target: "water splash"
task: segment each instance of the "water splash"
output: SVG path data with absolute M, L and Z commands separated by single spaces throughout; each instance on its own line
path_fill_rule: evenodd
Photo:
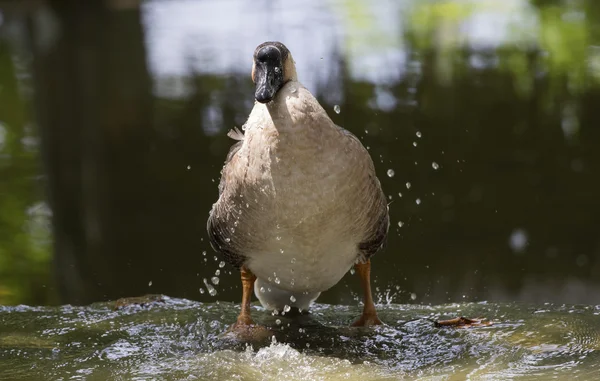
M 211 296 L 216 296 L 217 294 L 217 290 L 210 284 L 206 278 L 204 278 L 203 281 L 208 292 Z
M 574 373 L 582 380 L 596 380 L 600 355 L 600 307 L 563 305 L 525 306 L 514 304 L 473 303 L 432 306 L 387 304 L 378 306 L 379 316 L 388 325 L 374 329 L 358 330 L 347 326 L 361 314 L 361 306 L 314 305 L 311 315 L 298 317 L 274 316 L 254 310 L 253 317 L 257 323 L 272 328 L 265 340 L 247 342 L 234 339 L 226 334 L 239 312 L 239 305 L 228 303 L 200 303 L 164 297 L 154 304 L 114 310 L 111 302 L 82 307 L 69 306 L 48 308 L 20 306 L 0 308 L 3 334 L 0 338 L 0 374 L 9 379 L 45 380 L 50 379 L 74 379 L 73 374 L 93 375 L 92 379 L 113 379 L 116 373 L 124 380 L 161 379 L 186 379 L 193 374 L 194 378 L 211 381 L 232 379 L 304 381 L 338 379 L 348 380 L 449 379 L 458 375 L 468 375 L 473 380 L 496 379 L 570 379 Z M 461 330 L 435 328 L 431 321 L 459 316 L 487 316 L 498 323 L 486 328 Z M 417 294 L 408 294 L 414 300 Z

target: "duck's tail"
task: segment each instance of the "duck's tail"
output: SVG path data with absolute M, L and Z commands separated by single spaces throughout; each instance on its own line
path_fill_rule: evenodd
M 257 278 L 254 284 L 254 292 L 262 305 L 264 307 L 269 310 L 281 312 L 285 310 L 287 305 L 291 308 L 294 307 L 301 311 L 305 311 L 308 310 L 310 305 L 317 299 L 321 292 L 295 292 L 282 289 L 270 283 L 259 278 Z

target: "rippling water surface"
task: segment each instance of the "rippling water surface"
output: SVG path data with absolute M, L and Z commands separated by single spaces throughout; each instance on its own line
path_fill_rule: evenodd
M 600 376 L 600 306 L 530 305 L 480 303 L 432 306 L 404 305 L 379 306 L 380 314 L 388 326 L 372 329 L 356 329 L 347 327 L 360 312 L 358 307 L 316 305 L 311 315 L 294 318 L 274 316 L 257 307 L 254 311 L 255 319 L 272 330 L 266 338 L 244 341 L 227 334 L 228 325 L 235 320 L 240 307 L 229 303 L 206 304 L 164 297 L 160 301 L 142 305 L 130 305 L 115 310 L 114 303 L 95 304 L 87 307 L 0 307 L 0 373 L 2 380 L 276 380 L 393 380 L 401 379 L 442 380 L 568 379 L 595 380 Z M 436 328 L 431 321 L 459 316 L 487 317 L 495 323 L 489 327 L 465 329 Z

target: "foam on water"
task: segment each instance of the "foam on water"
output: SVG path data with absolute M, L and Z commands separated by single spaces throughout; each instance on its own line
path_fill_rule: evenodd
M 243 340 L 225 333 L 239 311 L 239 305 L 228 303 L 205 304 L 164 297 L 130 305 L 98 304 L 86 307 L 65 306 L 56 308 L 0 307 L 0 379 L 52 380 L 102 380 L 118 378 L 124 380 L 329 380 L 468 379 L 472 380 L 535 379 L 570 379 L 575 375 L 582 380 L 595 380 L 600 372 L 600 306 L 534 306 L 511 304 L 473 303 L 436 306 L 394 305 L 379 306 L 380 316 L 388 325 L 372 329 L 358 329 L 347 327 L 361 311 L 359 307 L 315 305 L 311 316 L 273 316 L 260 307 L 253 307 L 254 319 L 271 330 L 263 338 Z M 443 329 L 434 327 L 432 321 L 461 315 L 474 317 L 485 316 L 496 322 L 493 326 L 473 329 Z

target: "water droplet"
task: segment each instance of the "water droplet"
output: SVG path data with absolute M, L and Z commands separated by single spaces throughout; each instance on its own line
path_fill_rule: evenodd
M 215 276 L 211 278 L 211 280 L 214 285 L 218 285 L 220 280 L 219 277 Z
M 206 256 L 207 252 L 205 251 L 203 251 L 202 254 L 204 256 Z
M 412 300 L 416 300 L 417 296 L 416 293 L 411 293 L 410 297 L 411 299 Z
M 220 271 L 218 268 L 215 272 L 215 276 L 219 276 L 220 275 Z
M 355 269 L 353 268 L 350 269 L 350 274 L 353 275 L 355 274 Z
M 528 235 L 525 230 L 521 228 L 516 228 L 511 234 L 509 238 L 509 245 L 514 252 L 519 253 L 523 253 L 525 250 L 528 243 Z
M 274 69 L 274 70 L 277 74 L 280 70 L 280 68 L 276 66 Z
M 219 268 L 223 268 L 225 266 L 225 262 L 223 261 L 222 260 L 219 264 Z
M 290 284 L 292 286 L 296 285 L 295 284 L 295 279 L 291 279 Z
M 394 178 L 395 173 L 396 172 L 392 169 L 388 169 L 387 173 L 388 177 L 392 178 L 393 176 Z
M 417 143 L 415 142 L 413 142 L 413 146 L 416 147 L 417 147 Z
M 265 288 L 261 286 L 259 290 L 262 294 L 263 293 L 265 292 Z
M 189 165 L 185 168 L 188 170 L 192 169 L 191 168 L 191 165 Z
M 401 221 L 399 221 L 398 224 L 399 227 L 401 227 L 405 224 Z
M 280 319 L 276 319 L 276 324 L 279 325 L 281 324 L 281 320 Z
M 152 281 L 149 281 L 148 286 L 151 287 L 153 283 Z
M 292 303 L 296 302 L 296 298 L 292 295 L 290 296 L 290 300 Z
M 284 307 L 283 312 L 286 313 L 290 311 L 291 309 L 291 307 L 290 306 L 286 304 Z
M 417 137 L 420 138 L 422 137 L 422 133 L 419 131 L 417 131 L 416 134 Z
M 206 291 L 202 288 L 199 288 L 199 290 L 200 294 L 204 294 L 205 292 Z
M 281 282 L 279 278 L 277 277 L 275 277 L 274 281 L 276 284 L 280 284 Z
M 401 192 L 399 192 L 398 195 L 399 197 L 403 197 Z
M 338 105 L 334 105 L 334 111 L 337 113 L 335 114 L 340 114 L 340 106 Z
M 280 241 L 281 239 L 280 235 L 279 237 L 278 235 L 276 238 L 277 241 Z
M 409 182 L 406 183 L 406 188 L 409 189 L 411 188 L 411 183 Z
M 415 201 L 417 205 L 420 205 L 421 203 L 421 199 L 419 198 L 418 197 Z
M 217 295 L 217 290 L 210 284 L 206 278 L 204 278 L 203 281 L 206 287 L 206 288 L 211 296 L 213 296 Z
M 432 162 L 432 167 L 434 170 L 438 170 L 439 169 L 439 165 L 435 162 Z
M 226 239 L 225 237 L 225 242 L 228 242 L 228 244 L 231 240 L 228 236 Z
M 296 258 L 295 257 L 291 259 L 291 263 L 293 264 L 296 263 Z
M 283 255 L 284 251 L 283 249 L 282 249 L 280 249 L 280 253 L 282 253 Z

